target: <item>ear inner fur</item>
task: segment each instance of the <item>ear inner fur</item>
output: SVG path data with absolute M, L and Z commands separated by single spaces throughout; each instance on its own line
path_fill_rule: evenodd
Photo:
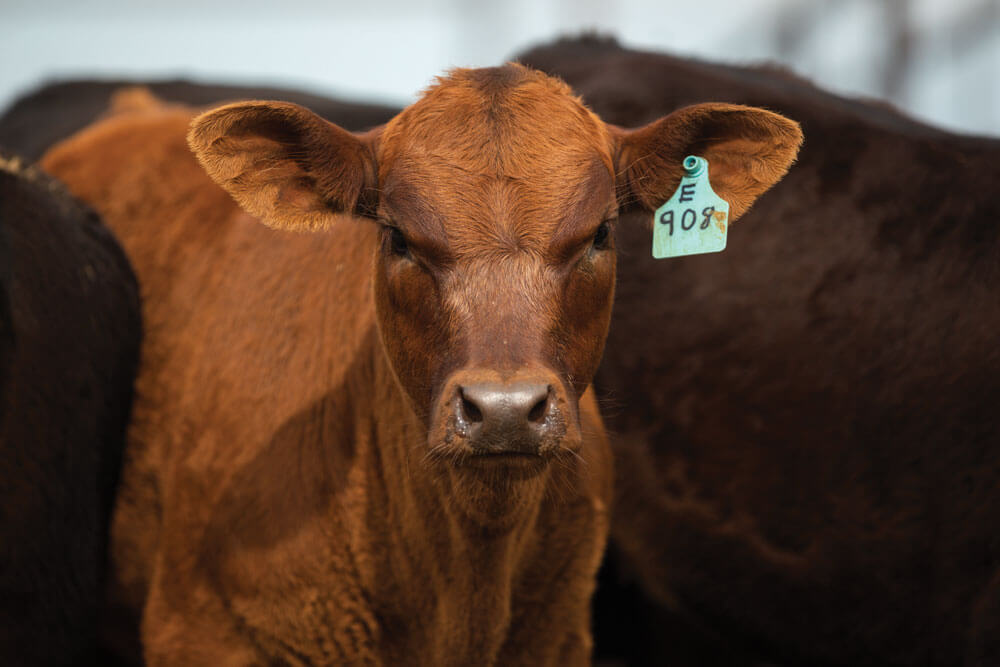
M 682 160 L 689 154 L 705 157 L 709 163 L 709 176 L 714 190 L 730 204 L 730 220 L 733 221 L 747 211 L 755 199 L 781 179 L 794 161 L 802 141 L 802 133 L 798 124 L 778 114 L 758 108 L 725 104 L 700 104 L 680 109 L 637 130 L 614 129 L 619 141 L 618 155 L 619 193 L 625 206 L 636 204 L 653 211 L 671 196 L 683 174 Z
M 374 209 L 375 175 L 374 144 L 378 135 L 377 129 L 361 136 L 352 134 L 297 105 L 279 102 L 246 102 L 224 106 L 194 118 L 188 136 L 189 145 L 208 174 L 234 197 L 244 209 L 271 227 L 288 230 L 317 231 L 328 227 L 334 215 L 342 213 L 365 215 Z

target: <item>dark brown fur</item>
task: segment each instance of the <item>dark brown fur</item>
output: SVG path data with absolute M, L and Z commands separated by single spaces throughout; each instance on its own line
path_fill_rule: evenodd
M 617 157 L 647 155 L 662 133 L 608 128 L 573 97 L 565 85 L 520 66 L 451 73 L 381 129 L 354 135 L 290 104 L 253 102 L 231 105 L 197 117 L 169 107 L 115 116 L 49 152 L 44 164 L 107 216 L 139 270 L 148 326 L 124 483 L 113 524 L 114 602 L 142 619 L 143 650 L 149 663 L 190 663 L 583 664 L 590 658 L 589 600 L 606 533 L 611 463 L 589 384 L 602 350 L 610 316 L 615 270 L 614 247 L 592 241 L 604 222 L 618 214 L 617 192 L 636 200 Z M 454 407 L 468 378 L 504 383 L 529 375 L 549 383 L 558 435 L 543 441 L 538 456 L 509 461 L 478 455 L 455 425 Z M 800 138 L 794 122 L 764 111 L 713 105 L 700 115 L 742 114 L 748 126 L 770 124 L 772 133 L 746 145 L 785 143 L 753 180 L 733 179 L 734 187 L 762 191 L 785 174 Z M 206 172 L 270 229 L 238 210 L 189 155 L 183 137 L 191 123 L 188 141 Z M 697 112 L 664 127 L 699 141 Z M 346 212 L 379 220 L 378 225 L 341 215 Z M 677 180 L 654 170 L 667 189 Z
M 606 415 L 615 446 L 618 493 L 611 537 L 625 569 L 637 577 L 652 606 L 598 611 L 598 618 L 637 618 L 646 631 L 623 645 L 637 664 L 1000 665 L 1000 484 L 1000 413 L 994 404 L 1000 393 L 1000 309 L 995 288 L 1000 270 L 1000 140 L 950 134 L 918 123 L 886 107 L 836 97 L 777 69 L 730 67 L 623 49 L 613 42 L 585 38 L 544 47 L 523 55 L 524 62 L 565 78 L 605 120 L 625 125 L 647 122 L 685 105 L 709 100 L 765 106 L 800 121 L 807 138 L 796 168 L 737 224 L 722 255 L 661 261 L 651 259 L 647 215 L 622 221 L 618 241 L 621 254 L 617 300 L 606 354 L 594 384 L 611 406 Z
M 123 448 L 140 338 L 138 288 L 125 256 L 93 211 L 82 206 L 53 180 L 18 159 L 0 154 L 0 663 L 7 665 L 77 665 L 97 662 L 97 618 L 101 605 L 108 521 Z

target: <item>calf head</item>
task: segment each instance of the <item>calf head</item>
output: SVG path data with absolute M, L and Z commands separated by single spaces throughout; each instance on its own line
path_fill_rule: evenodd
M 204 168 L 245 210 L 274 228 L 309 231 L 326 229 L 337 214 L 348 213 L 378 223 L 382 236 L 374 258 L 374 289 L 381 342 L 396 377 L 428 433 L 429 451 L 459 465 L 541 465 L 554 454 L 580 447 L 578 400 L 592 379 L 601 356 L 611 312 L 615 278 L 614 230 L 621 208 L 635 206 L 653 210 L 669 197 L 682 177 L 682 158 L 691 153 L 708 158 L 713 189 L 730 203 L 733 220 L 786 172 L 802 140 L 798 125 L 776 114 L 746 107 L 710 103 L 685 108 L 632 132 L 603 123 L 561 82 L 518 64 L 498 68 L 452 71 L 386 125 L 362 134 L 350 133 L 295 105 L 275 102 L 237 103 L 203 114 L 193 122 L 188 141 Z

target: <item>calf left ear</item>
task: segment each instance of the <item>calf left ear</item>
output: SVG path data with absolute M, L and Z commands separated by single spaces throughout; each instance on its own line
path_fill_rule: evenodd
M 742 215 L 759 196 L 783 177 L 796 157 L 803 135 L 798 124 L 778 114 L 757 108 L 725 104 L 701 104 L 683 108 L 644 127 L 634 130 L 617 130 L 618 152 L 617 166 L 619 195 L 622 204 L 637 203 L 651 212 L 667 201 L 676 189 L 684 172 L 681 161 L 688 155 L 700 156 L 708 161 L 710 182 L 714 191 L 730 204 L 730 223 Z
M 281 102 L 245 102 L 224 106 L 196 117 L 189 128 L 188 143 L 206 172 L 235 198 L 242 208 L 269 226 L 289 230 L 317 231 L 327 228 L 337 214 L 372 215 L 376 207 L 377 177 L 374 148 L 379 130 L 360 135 L 352 134 L 297 105 Z

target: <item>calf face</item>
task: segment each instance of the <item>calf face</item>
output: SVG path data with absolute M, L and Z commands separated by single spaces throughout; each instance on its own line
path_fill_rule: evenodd
M 193 123 L 188 142 L 207 172 L 249 212 L 274 228 L 312 231 L 325 229 L 335 215 L 346 213 L 373 220 L 382 228 L 374 272 L 377 317 L 384 350 L 414 412 L 428 432 L 428 454 L 466 467 L 502 463 L 541 468 L 552 455 L 578 448 L 581 438 L 577 404 L 596 371 L 608 329 L 615 279 L 614 227 L 621 207 L 639 206 L 653 210 L 669 197 L 681 179 L 683 157 L 693 153 L 708 158 L 713 189 L 730 203 L 733 220 L 786 172 L 802 139 L 796 124 L 776 114 L 747 107 L 711 104 L 682 109 L 642 129 L 628 131 L 602 123 L 560 81 L 511 63 L 501 68 L 455 71 L 437 81 L 420 99 L 381 128 L 354 135 L 293 104 L 270 102 L 237 103 L 201 115 Z

